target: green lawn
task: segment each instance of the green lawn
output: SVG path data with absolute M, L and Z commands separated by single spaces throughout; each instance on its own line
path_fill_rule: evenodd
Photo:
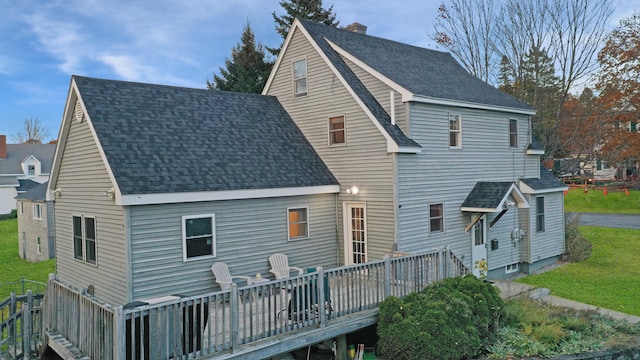
M 0 265 L 0 302 L 9 296 L 12 289 L 17 290 L 14 286 L 2 286 L 2 285 L 18 281 L 23 277 L 29 280 L 33 280 L 46 283 L 49 273 L 55 273 L 55 259 L 37 263 L 31 263 L 24 260 L 19 257 L 18 246 L 18 242 L 17 219 L 0 220 Z
M 629 195 L 626 195 L 624 191 L 608 191 L 607 196 L 602 189 L 595 190 L 589 189 L 588 193 L 584 193 L 582 189 L 571 189 L 565 197 L 565 211 L 570 212 L 610 213 L 629 214 L 640 214 L 640 191 L 629 191 Z
M 588 260 L 578 263 L 572 263 L 542 274 L 530 276 L 517 280 L 521 282 L 550 289 L 553 295 L 601 307 L 634 315 L 640 316 L 640 230 L 603 228 L 595 227 L 580 227 L 581 232 L 593 245 L 593 253 Z

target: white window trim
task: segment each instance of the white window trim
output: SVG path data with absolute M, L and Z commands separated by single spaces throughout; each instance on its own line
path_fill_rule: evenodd
M 505 266 L 505 274 L 509 274 L 514 273 L 519 271 L 519 263 L 512 263 L 514 264 L 509 264 Z
M 346 141 L 347 137 L 346 130 L 346 115 L 338 115 L 336 116 L 331 116 L 327 118 L 327 124 L 328 142 L 328 146 L 331 147 L 342 147 L 347 145 Z M 344 138 L 344 142 L 342 143 L 332 143 L 331 140 L 332 136 L 332 132 L 333 133 L 338 131 L 332 131 L 331 126 L 331 119 L 335 118 L 339 118 L 337 117 L 342 117 L 343 121 L 343 128 L 342 130 Z
M 460 114 L 449 114 L 448 120 L 447 125 L 448 123 L 448 136 L 447 140 L 450 149 L 462 149 L 462 115 Z M 459 129 L 457 130 L 451 130 L 451 119 L 453 118 L 457 118 L 458 120 Z M 456 146 L 452 146 L 450 142 L 450 138 L 452 133 L 457 133 L 457 141 L 458 145 Z
M 509 148 L 512 149 L 518 149 L 520 140 L 518 125 L 518 119 L 510 118 L 508 122 L 508 126 L 509 136 L 508 140 L 509 142 Z M 512 146 L 511 141 L 511 137 L 513 133 L 511 131 L 511 123 L 515 121 L 515 130 L 516 142 L 515 146 Z
M 296 241 L 308 239 L 310 238 L 310 216 L 309 207 L 307 206 L 295 206 L 293 207 L 289 207 L 288 206 L 286 215 L 287 217 L 287 235 L 288 241 Z M 299 237 L 291 238 L 290 235 L 290 229 L 289 212 L 292 210 L 299 210 L 301 209 L 305 209 L 306 211 L 306 236 L 304 237 Z
M 309 80 L 308 71 L 308 60 L 306 57 L 301 59 L 292 61 L 291 66 L 292 75 L 293 95 L 294 98 L 303 98 L 309 96 L 309 83 L 308 78 Z M 296 78 L 295 71 L 295 64 L 304 60 L 305 70 L 305 75 L 304 79 L 306 80 L 306 92 L 298 94 L 297 91 L 296 81 L 303 78 Z
M 187 262 L 200 260 L 205 259 L 209 259 L 217 257 L 217 249 L 216 228 L 215 213 L 208 213 L 210 214 L 187 215 L 181 217 L 182 238 L 183 262 Z M 212 255 L 197 256 L 189 258 L 187 257 L 186 234 L 186 220 L 190 219 L 199 218 L 205 218 L 207 217 L 211 218 L 212 226 Z
M 41 254 L 42 252 L 41 245 L 42 247 L 41 242 L 41 237 L 38 236 L 36 240 L 36 246 L 37 254 Z
M 98 267 L 98 232 L 97 217 L 93 215 L 89 215 L 71 214 L 72 219 L 71 228 L 72 241 L 75 241 L 73 218 L 77 217 L 81 219 L 81 237 L 82 259 L 76 258 L 74 253 L 73 256 L 74 260 L 91 266 Z M 95 254 L 95 263 L 87 262 L 86 236 L 86 223 L 85 219 L 92 218 L 94 222 L 94 232 Z M 72 248 L 75 252 L 75 244 L 72 243 Z
M 42 204 L 38 203 L 34 203 L 33 206 L 33 218 L 37 220 L 42 220 Z M 35 210 L 38 209 L 37 211 Z
M 429 235 L 434 234 L 440 234 L 445 233 L 446 227 L 446 223 L 445 218 L 446 220 L 445 206 L 444 202 L 435 202 L 433 203 L 429 203 L 427 208 L 428 212 L 428 233 Z M 442 207 L 442 230 L 440 231 L 432 231 L 431 224 L 431 206 L 433 206 L 434 205 L 441 205 Z

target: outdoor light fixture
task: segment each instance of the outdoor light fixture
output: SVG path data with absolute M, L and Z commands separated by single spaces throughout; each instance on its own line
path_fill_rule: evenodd
M 355 195 L 357 195 L 359 193 L 359 189 L 356 185 L 352 186 L 346 190 L 348 194 Z

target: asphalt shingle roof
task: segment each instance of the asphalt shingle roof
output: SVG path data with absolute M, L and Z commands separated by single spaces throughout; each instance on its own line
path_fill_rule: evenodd
M 334 40 L 332 35 L 335 31 L 352 33 L 349 31 L 341 30 L 328 26 L 315 23 L 305 20 L 301 20 L 303 26 L 347 82 L 361 100 L 374 116 L 397 145 L 403 147 L 420 147 L 420 145 L 405 135 L 403 131 L 396 125 L 392 125 L 390 116 L 378 102 L 366 87 L 352 71 L 337 52 L 336 53 L 325 39 Z
M 275 97 L 258 95 L 98 79 L 78 76 L 73 76 L 88 114 L 122 194 L 142 194 L 279 188 L 336 185 L 338 182 Z
M 18 179 L 19 185 L 16 190 L 19 192 L 22 192 L 27 191 L 39 185 L 40 185 L 40 183 L 27 179 Z
M 531 107 L 504 93 L 467 72 L 449 53 L 437 51 L 332 27 L 303 20 L 302 24 L 315 37 L 324 37 L 385 76 L 414 94 L 436 99 L 461 101 L 467 103 L 471 103 L 528 110 L 532 110 Z
M 41 162 L 41 172 L 46 174 L 50 172 L 55 151 L 56 145 L 54 144 L 7 144 L 7 158 L 0 159 L 0 174 L 24 174 L 21 163 L 31 155 L 32 155 Z
M 540 178 L 528 178 L 520 180 L 523 182 L 534 190 L 538 190 L 555 189 L 564 188 L 567 186 L 554 176 L 552 172 L 547 169 L 541 164 L 540 167 Z
M 37 186 L 32 187 L 27 191 L 18 195 L 15 199 L 21 199 L 37 201 L 44 201 L 46 198 L 46 193 L 48 182 L 40 184 L 35 185 Z
M 466 208 L 480 208 L 495 209 L 499 206 L 500 202 L 514 184 L 513 182 L 477 182 L 463 203 L 461 207 Z

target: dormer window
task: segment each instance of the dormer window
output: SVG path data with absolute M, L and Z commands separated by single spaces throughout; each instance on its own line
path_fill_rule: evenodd
M 302 59 L 293 63 L 293 77 L 294 97 L 299 97 L 306 96 L 308 91 L 307 78 L 307 64 L 306 59 Z
M 31 176 L 35 176 L 35 165 L 28 165 L 28 168 L 27 175 Z

